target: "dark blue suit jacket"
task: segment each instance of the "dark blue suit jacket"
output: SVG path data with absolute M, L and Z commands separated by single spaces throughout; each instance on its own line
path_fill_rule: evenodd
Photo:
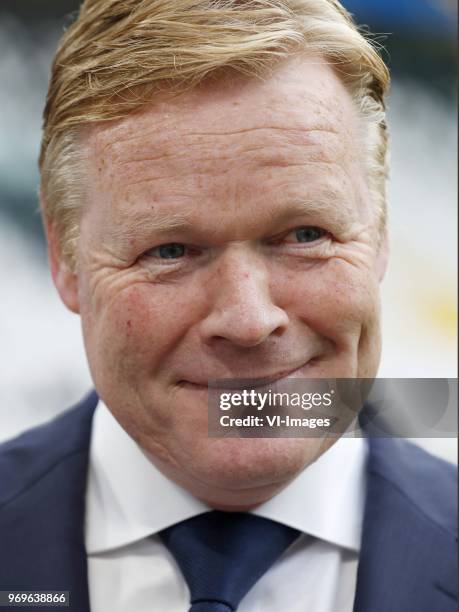
M 386 438 L 369 438 L 368 485 L 354 612 L 455 612 L 457 608 L 456 573 L 456 468 L 403 441 Z M 0 590 L 62 590 L 71 592 L 70 610 L 74 612 L 89 612 L 86 554 L 84 540 L 85 497 L 90 436 L 93 414 L 98 397 L 92 393 L 75 407 L 45 425 L 35 428 L 0 446 Z

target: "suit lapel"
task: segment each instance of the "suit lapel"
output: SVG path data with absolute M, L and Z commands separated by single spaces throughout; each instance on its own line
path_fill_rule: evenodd
M 89 612 L 89 602 L 86 554 L 84 542 L 85 497 L 92 418 L 98 398 L 93 392 L 81 404 L 51 422 L 4 445 L 0 450 L 0 524 L 2 560 L 0 571 L 0 590 L 62 590 L 71 592 L 70 609 L 80 612 Z M 456 610 L 456 586 L 454 530 L 449 517 L 456 517 L 452 500 L 446 499 L 445 492 L 451 490 L 450 483 L 442 483 L 446 470 L 436 468 L 434 462 L 421 452 L 390 438 L 370 438 L 367 495 L 354 612 L 452 612 Z
M 93 412 L 97 402 L 97 395 L 93 393 L 79 405 L 46 425 L 31 431 L 5 445 L 0 455 L 0 471 L 6 476 L 0 487 L 0 525 L 2 558 L 9 561 L 0 570 L 0 590 L 59 590 L 70 591 L 70 609 L 80 612 L 89 612 L 89 602 L 86 557 L 84 542 L 85 490 L 87 478 L 88 453 Z
M 452 526 L 440 516 L 435 515 L 438 505 L 451 505 L 450 500 L 444 500 L 445 490 L 438 482 L 445 470 L 438 469 L 438 479 L 432 466 L 432 459 L 427 459 L 424 453 L 401 441 L 388 438 L 369 439 L 370 445 L 366 504 L 354 612 L 454 612 L 457 604 L 454 536 Z M 423 461 L 432 473 L 423 473 Z M 424 492 L 425 483 L 430 483 Z

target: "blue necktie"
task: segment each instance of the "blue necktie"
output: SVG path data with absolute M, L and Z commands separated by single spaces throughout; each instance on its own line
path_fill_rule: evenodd
M 217 511 L 211 511 L 181 522 L 160 532 L 159 535 L 176 560 L 189 587 L 191 605 L 190 612 L 228 612 L 236 610 L 241 600 L 258 580 L 280 556 L 284 551 L 299 536 L 299 531 L 276 522 L 246 513 L 229 513 Z

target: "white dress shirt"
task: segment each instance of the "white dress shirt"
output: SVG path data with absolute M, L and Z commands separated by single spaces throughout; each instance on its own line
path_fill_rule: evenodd
M 121 427 L 104 404 L 99 402 L 95 413 L 91 440 L 85 530 L 91 612 L 186 612 L 189 608 L 189 591 L 173 557 L 155 534 L 173 524 L 208 510 L 207 506 L 161 474 Z M 291 526 L 303 532 L 300 537 L 252 588 L 239 605 L 237 612 L 352 612 L 361 537 L 365 488 L 366 442 L 360 438 L 342 438 L 275 497 L 257 508 L 253 513 Z

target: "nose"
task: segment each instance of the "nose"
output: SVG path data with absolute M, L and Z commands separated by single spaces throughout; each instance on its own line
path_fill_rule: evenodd
M 289 320 L 286 311 L 274 303 L 271 294 L 269 273 L 264 262 L 257 257 L 249 257 L 243 248 L 235 253 L 229 254 L 220 261 L 213 279 L 210 289 L 212 296 L 212 308 L 201 324 L 201 333 L 205 341 L 209 342 L 221 340 L 225 340 L 240 347 L 253 347 L 262 343 L 272 335 L 280 335 L 287 327 Z

